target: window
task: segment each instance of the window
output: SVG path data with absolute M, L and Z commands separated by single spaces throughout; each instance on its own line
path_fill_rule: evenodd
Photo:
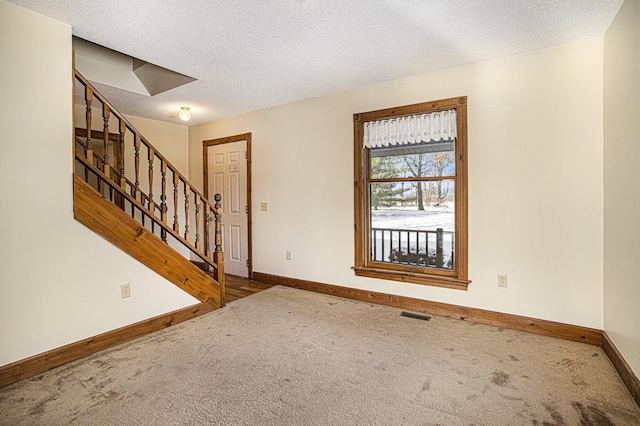
M 354 114 L 355 204 L 355 274 L 362 276 L 467 290 L 467 215 L 467 133 L 466 96 L 382 110 Z

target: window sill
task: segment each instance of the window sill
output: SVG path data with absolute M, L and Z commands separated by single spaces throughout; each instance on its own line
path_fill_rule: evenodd
M 356 275 L 365 277 L 382 279 L 398 281 L 407 283 L 411 283 L 441 287 L 467 291 L 470 280 L 465 280 L 454 278 L 410 272 L 398 271 L 394 271 L 385 269 L 366 267 L 353 267 Z

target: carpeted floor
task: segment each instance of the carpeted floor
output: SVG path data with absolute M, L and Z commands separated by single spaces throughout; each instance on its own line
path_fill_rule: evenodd
M 640 412 L 601 348 L 531 334 L 438 317 L 425 321 L 400 316 L 400 310 L 282 287 L 276 287 L 228 304 L 225 308 L 59 368 L 0 390 L 0 425 L 14 425 L 370 425 L 640 425 Z

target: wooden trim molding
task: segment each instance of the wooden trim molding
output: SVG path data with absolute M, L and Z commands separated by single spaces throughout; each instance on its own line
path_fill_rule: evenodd
M 548 336 L 600 346 L 602 342 L 602 331 L 600 330 L 550 321 L 479 309 L 383 293 L 338 286 L 262 273 L 254 271 L 254 280 L 269 284 L 280 285 L 361 301 L 435 315 L 464 320 L 470 322 L 490 325 Z
M 101 141 L 104 140 L 104 132 L 99 130 L 91 130 L 92 139 Z M 87 138 L 87 129 L 83 128 L 75 127 L 75 137 L 82 137 Z M 120 140 L 120 134 L 116 133 L 111 133 L 111 131 L 108 135 L 108 140 L 114 142 Z
M 253 214 L 252 201 L 252 132 L 246 133 L 220 138 L 203 141 L 203 185 L 205 195 L 208 195 L 208 178 L 209 174 L 208 165 L 208 147 L 215 146 L 235 142 L 246 141 L 247 178 L 247 225 L 248 239 L 247 243 L 248 255 L 248 278 L 252 279 L 253 275 L 253 243 L 252 218 Z M 223 201 L 223 209 L 224 207 L 224 199 Z
M 467 96 L 457 97 L 354 114 L 354 256 L 354 271 L 356 275 L 389 280 L 463 290 L 467 290 L 470 281 L 468 277 L 468 198 L 467 147 L 468 143 L 467 108 Z M 424 181 L 448 178 L 454 182 L 455 202 L 454 264 L 452 271 L 445 268 L 434 268 L 416 264 L 398 264 L 371 259 L 371 218 L 369 213 L 372 203 L 369 185 L 376 182 Z M 441 176 L 373 179 L 370 174 L 371 158 L 371 149 L 363 147 L 364 122 L 416 114 L 422 114 L 454 109 L 457 114 L 457 136 L 455 140 L 455 174 L 451 176 Z
M 602 345 L 603 350 L 611 361 L 614 367 L 617 371 L 628 390 L 638 406 L 640 407 L 640 380 L 620 353 L 609 337 L 606 332 L 603 332 Z
M 0 367 L 0 388 L 37 375 L 70 362 L 74 361 L 120 344 L 171 326 L 197 317 L 215 310 L 206 304 L 201 303 L 192 306 L 171 312 L 95 336 L 73 343 Z
M 392 280 L 408 283 L 414 283 L 461 290 L 467 290 L 470 282 L 469 280 L 464 280 L 442 276 L 435 278 L 429 275 L 402 271 L 391 271 L 387 269 L 383 269 L 368 267 L 353 267 L 356 275 L 365 277 Z

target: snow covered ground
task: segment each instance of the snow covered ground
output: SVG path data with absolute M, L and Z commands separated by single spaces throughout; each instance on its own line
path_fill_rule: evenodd
M 453 207 L 447 206 L 441 207 L 425 206 L 425 210 L 421 211 L 414 206 L 409 207 L 402 207 L 380 208 L 377 210 L 372 210 L 371 225 L 372 228 L 394 229 L 415 230 L 430 230 L 434 231 L 438 228 L 442 228 L 445 231 L 454 231 L 454 214 Z
M 445 206 L 439 207 L 427 206 L 421 211 L 414 207 L 403 207 L 381 208 L 372 211 L 371 224 L 372 229 L 378 228 L 388 230 L 434 231 L 429 233 L 386 231 L 374 231 L 372 245 L 372 260 L 398 263 L 397 253 L 404 255 L 414 254 L 413 261 L 407 261 L 407 256 L 400 262 L 413 264 L 424 262 L 427 257 L 434 258 L 436 250 L 436 236 L 435 232 L 439 227 L 446 231 L 443 236 L 443 256 L 445 265 L 451 261 L 453 248 L 454 214 L 452 206 Z

